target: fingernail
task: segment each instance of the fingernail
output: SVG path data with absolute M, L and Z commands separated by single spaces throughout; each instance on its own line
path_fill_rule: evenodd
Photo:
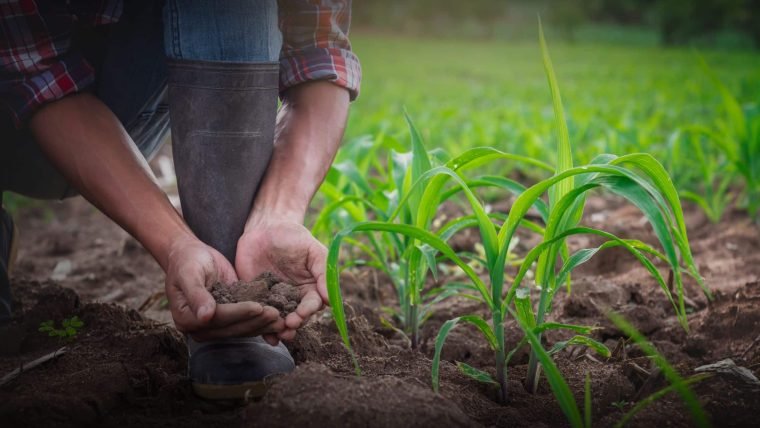
M 210 308 L 206 305 L 204 305 L 200 307 L 197 312 L 197 316 L 199 319 L 203 319 L 210 311 Z

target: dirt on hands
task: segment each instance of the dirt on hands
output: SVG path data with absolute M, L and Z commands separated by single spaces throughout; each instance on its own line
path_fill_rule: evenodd
M 217 283 L 213 285 L 210 291 L 218 304 L 235 303 L 239 302 L 252 301 L 276 308 L 280 311 L 280 315 L 284 318 L 296 309 L 301 299 L 300 293 L 297 286 L 284 282 L 272 273 L 266 272 L 251 281 L 240 281 L 230 284 Z

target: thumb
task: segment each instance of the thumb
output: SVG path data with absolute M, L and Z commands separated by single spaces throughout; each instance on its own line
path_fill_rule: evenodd
M 189 305 L 199 324 L 205 324 L 212 319 L 216 308 L 216 303 L 213 297 L 208 291 L 206 286 L 214 283 L 218 277 L 211 262 L 211 269 L 204 263 L 194 264 L 192 268 L 183 271 L 179 280 L 180 288 L 185 296 Z
M 319 243 L 312 248 L 312 260 L 310 264 L 310 274 L 316 279 L 317 285 L 317 290 L 324 304 L 329 306 L 328 294 L 326 280 L 326 266 L 327 250 L 325 246 Z

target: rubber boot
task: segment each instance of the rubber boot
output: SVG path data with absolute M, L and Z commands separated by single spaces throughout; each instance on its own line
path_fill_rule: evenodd
M 275 63 L 251 64 L 181 60 L 169 60 L 169 101 L 173 151 L 179 194 L 184 218 L 197 237 L 218 250 L 234 264 L 237 243 L 251 209 L 255 194 L 271 157 L 277 108 L 279 64 Z M 199 343 L 187 337 L 190 354 L 189 374 L 196 394 L 209 399 L 249 398 L 263 395 L 266 377 L 294 370 L 294 361 L 282 343 L 272 348 L 261 337 L 231 339 Z
M 272 154 L 277 107 L 279 65 L 275 63 L 247 64 L 182 60 L 169 60 L 169 97 L 173 152 L 180 199 L 184 218 L 199 239 L 217 249 L 234 264 L 237 240 L 241 235 L 258 187 Z

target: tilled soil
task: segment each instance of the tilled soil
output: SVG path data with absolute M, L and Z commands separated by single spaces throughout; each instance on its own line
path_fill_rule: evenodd
M 217 283 L 212 286 L 210 291 L 217 304 L 222 304 L 252 301 L 276 308 L 280 311 L 280 315 L 284 318 L 296 309 L 301 300 L 299 289 L 292 284 L 284 282 L 268 271 L 251 281 L 242 281 L 231 284 Z
M 149 257 L 98 213 L 85 208 L 81 200 L 58 205 L 53 220 L 46 218 L 37 206 L 18 217 L 22 229 L 21 258 L 12 281 L 14 294 L 23 308 L 10 328 L 1 329 L 0 377 L 27 362 L 65 347 L 65 352 L 25 372 L 0 387 L 0 426 L 371 426 L 503 426 L 550 427 L 567 425 L 544 379 L 535 395 L 527 393 L 522 385 L 527 367 L 528 351 L 517 352 L 508 369 L 509 403 L 503 406 L 494 402 L 495 390 L 461 375 L 453 362 L 461 361 L 493 373 L 493 354 L 475 329 L 465 326 L 457 327 L 444 345 L 440 395 L 430 389 L 430 366 L 435 335 L 442 322 L 454 316 L 473 313 L 485 315 L 484 308 L 471 301 L 455 299 L 441 303 L 425 325 L 419 350 L 408 349 L 406 341 L 381 323 L 382 307 L 395 304 L 391 285 L 381 274 L 363 268 L 346 271 L 341 277 L 351 338 L 363 374 L 358 379 L 328 311 L 314 318 L 289 346 L 298 366 L 294 373 L 276 379 L 265 397 L 257 402 L 233 404 L 207 403 L 195 397 L 185 376 L 186 352 L 183 339 L 168 322 L 169 318 L 161 292 L 162 276 L 150 263 Z M 697 367 L 728 359 L 760 376 L 760 231 L 741 213 L 730 213 L 722 224 L 712 225 L 691 206 L 687 211 L 691 242 L 697 262 L 716 298 L 709 302 L 693 282 L 686 282 L 689 332 L 681 328 L 664 293 L 632 257 L 616 249 L 601 253 L 576 272 L 571 294 L 558 293 L 551 319 L 600 327 L 593 335 L 614 351 L 608 360 L 579 347 L 569 347 L 554 358 L 580 404 L 586 372 L 591 373 L 594 426 L 611 426 L 637 401 L 668 384 L 654 367 L 603 315 L 613 309 L 630 320 L 685 377 L 694 374 Z M 760 409 L 760 393 L 751 382 L 730 374 L 717 374 L 693 387 L 715 426 L 755 426 Z M 653 242 L 653 233 L 637 211 L 615 199 L 591 198 L 586 223 L 622 236 Z M 668 395 L 636 416 L 631 426 L 692 426 L 693 422 L 677 395 Z M 86 324 L 74 340 L 62 341 L 37 332 L 40 321 L 61 320 L 77 314 Z M 48 280 L 53 270 L 64 259 L 74 266 L 65 278 Z M 518 328 L 509 320 L 506 326 L 507 341 L 513 346 L 521 336 Z M 548 346 L 568 336 L 554 331 L 545 335 Z M 472 233 L 457 243 L 464 250 L 478 241 Z M 531 246 L 534 238 L 522 235 L 518 250 Z M 594 243 L 577 238 L 569 243 L 574 249 Z M 64 240 L 75 231 L 76 239 Z M 456 215 L 457 206 L 447 207 Z

